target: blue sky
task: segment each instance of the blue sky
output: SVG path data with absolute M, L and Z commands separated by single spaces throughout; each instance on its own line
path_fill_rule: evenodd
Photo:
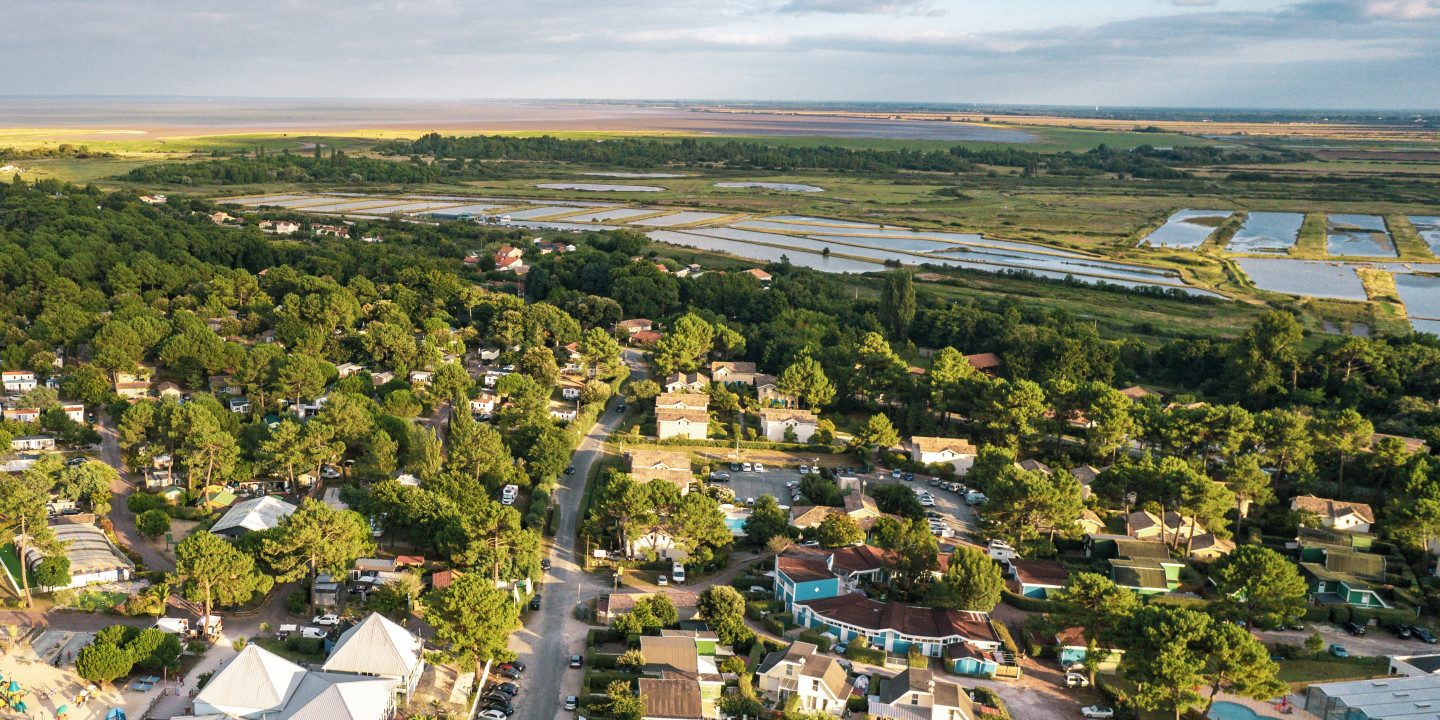
M 0 4 L 2 95 L 149 95 L 365 98 L 534 98 L 826 100 L 1173 106 L 1336 108 L 1440 108 L 1440 0 L 485 0 L 151 0 L 48 0 Z

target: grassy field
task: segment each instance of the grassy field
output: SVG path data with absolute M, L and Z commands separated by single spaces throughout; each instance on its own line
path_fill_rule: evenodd
M 1388 657 L 1353 657 L 1347 659 L 1331 658 L 1282 660 L 1278 662 L 1280 669 L 1277 678 L 1291 686 L 1292 691 L 1298 691 L 1312 683 L 1364 679 L 1385 675 L 1389 668 Z

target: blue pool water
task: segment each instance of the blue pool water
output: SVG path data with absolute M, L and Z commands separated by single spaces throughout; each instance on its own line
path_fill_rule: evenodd
M 732 517 L 727 517 L 725 520 L 725 524 L 732 533 L 742 533 L 745 520 L 744 518 Z
M 1217 701 L 1212 707 L 1208 715 L 1212 720 L 1254 720 L 1262 717 L 1245 706 L 1234 703 L 1222 701 Z

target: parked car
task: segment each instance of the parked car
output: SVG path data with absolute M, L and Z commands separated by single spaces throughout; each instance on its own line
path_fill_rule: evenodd
M 333 479 L 338 478 L 342 475 L 337 469 L 329 465 L 324 465 L 321 471 L 322 478 L 327 479 Z
M 832 649 L 836 654 L 844 656 L 849 646 L 845 643 L 837 643 Z
M 742 465 L 742 471 L 747 472 L 752 472 L 753 468 L 752 464 L 748 462 L 744 462 Z
M 575 471 L 575 467 L 572 463 L 572 465 L 567 466 L 564 472 L 567 475 L 573 475 Z
M 498 667 L 511 669 L 519 673 L 524 673 L 527 669 L 526 664 L 520 660 L 515 660 L 507 663 L 503 663 Z
M 1290 630 L 1299 631 L 1306 629 L 1302 618 L 1291 618 L 1287 623 Z
M 1410 628 L 1414 637 L 1428 644 L 1435 644 L 1437 641 L 1436 637 L 1425 627 L 1413 624 Z
M 657 585 L 663 587 L 668 586 L 668 579 L 666 575 L 660 575 L 657 580 Z
M 753 464 L 753 471 L 757 473 L 761 473 L 765 472 L 765 468 L 762 462 L 757 462 Z
M 932 510 L 926 510 L 924 514 L 928 518 L 934 520 L 942 520 L 944 517 L 944 515 L 936 511 Z
M 500 667 L 493 669 L 493 673 L 498 677 L 513 680 L 519 679 L 519 673 L 518 673 L 511 669 Z
M 1397 625 L 1390 626 L 1389 629 L 1393 636 L 1399 639 L 1410 639 L 1413 637 L 1413 633 L 1409 627 L 1405 625 Z
M 805 465 L 801 465 L 799 468 L 799 473 L 803 475 L 808 474 L 810 470 L 809 466 Z
M 1072 672 L 1068 672 L 1065 677 L 1065 683 L 1068 688 L 1089 687 L 1089 682 L 1088 678 L 1085 674 Z
M 532 598 L 529 604 L 530 609 L 537 611 L 541 608 L 541 597 L 538 593 L 532 597 Z
M 1332 644 L 1329 649 L 1329 653 L 1333 656 L 1339 658 L 1348 658 L 1348 652 L 1344 647 L 1338 644 Z
M 785 487 L 793 489 L 798 487 L 799 483 L 798 481 L 786 481 Z
M 709 477 L 712 482 L 723 483 L 730 481 L 730 474 L 723 472 L 712 472 Z
M 1353 621 L 1347 621 L 1342 626 L 1347 632 L 1353 636 L 1359 637 L 1365 635 L 1365 627 Z
M 496 684 L 491 689 L 501 691 L 513 696 L 519 693 L 519 686 L 510 682 L 503 682 Z
M 1087 718 L 1114 718 L 1114 708 L 1103 706 L 1085 706 L 1081 711 L 1083 716 Z
M 552 566 L 551 560 L 548 558 L 543 558 L 541 561 L 542 570 L 549 570 Z
M 898 470 L 893 470 L 891 474 L 893 479 L 900 479 L 902 476 L 902 471 Z
M 577 654 L 571 654 L 569 662 L 569 668 L 581 668 L 583 665 L 583 659 L 581 655 Z
M 319 628 L 306 626 L 300 629 L 302 638 L 309 639 L 322 639 L 327 636 L 327 632 L 324 630 Z
M 569 711 L 575 711 L 578 707 L 578 698 L 574 695 L 568 695 L 564 700 L 563 709 Z
M 312 617 L 312 624 L 324 626 L 332 626 L 339 623 L 339 619 L 337 615 L 333 614 L 325 614 Z
M 507 716 L 514 714 L 514 707 L 508 702 L 495 699 L 484 701 L 480 706 L 480 710 L 485 711 L 494 710 L 502 713 Z
M 904 473 L 903 478 L 907 481 L 913 481 L 916 477 L 911 473 Z
M 729 466 L 730 471 L 735 472 L 741 470 L 741 464 L 732 462 Z
M 482 720 L 506 720 L 506 715 L 501 711 L 493 709 L 488 709 L 479 713 L 476 717 Z
M 492 700 L 499 699 L 509 703 L 519 692 L 511 692 L 503 690 L 498 686 L 492 686 L 481 699 L 486 700 Z

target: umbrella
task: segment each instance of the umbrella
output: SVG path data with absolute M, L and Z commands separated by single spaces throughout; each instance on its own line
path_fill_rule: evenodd
M 55 712 L 57 717 L 65 715 L 68 711 L 68 705 L 61 705 Z
M 20 692 L 21 688 L 19 684 L 16 681 L 12 680 L 9 685 L 7 691 L 11 693 L 15 693 Z
M 124 710 L 119 708 L 111 708 L 105 716 L 105 720 L 127 720 Z

